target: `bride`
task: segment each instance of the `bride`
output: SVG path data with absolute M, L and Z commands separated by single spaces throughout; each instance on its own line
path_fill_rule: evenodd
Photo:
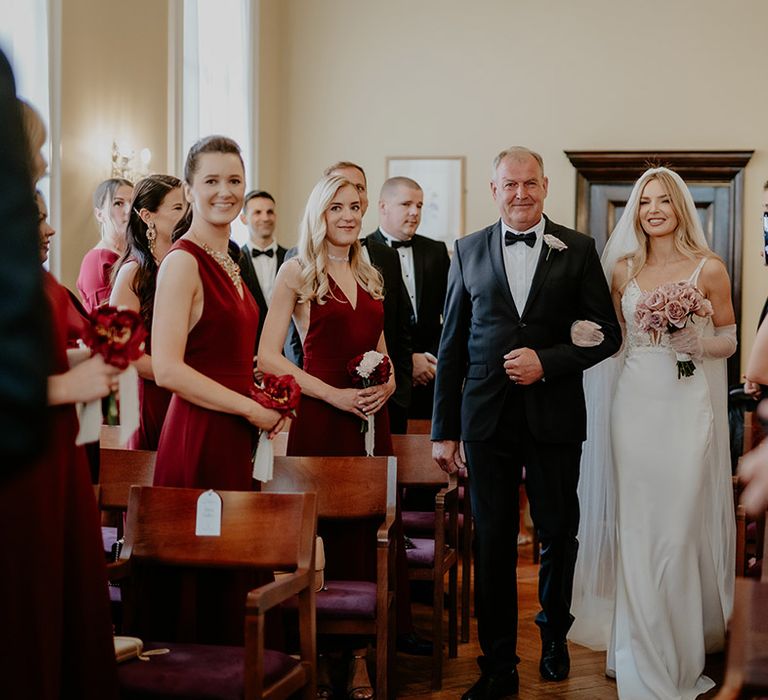
M 592 648 L 607 649 L 607 674 L 617 678 L 618 696 L 625 700 L 692 700 L 715 685 L 704 674 L 705 654 L 723 648 L 726 622 L 731 611 L 734 580 L 734 519 L 728 446 L 725 359 L 736 351 L 736 329 L 728 275 L 723 262 L 709 249 L 690 193 L 681 177 L 664 167 L 647 170 L 635 184 L 624 212 L 603 253 L 602 262 L 626 336 L 622 353 L 587 372 L 585 385 L 591 433 L 584 448 L 579 492 L 582 514 L 572 610 L 576 619 L 568 638 Z M 665 332 L 655 341 L 635 323 L 635 310 L 642 295 L 670 282 L 686 282 L 698 288 L 712 305 L 713 316 L 691 320 L 681 331 Z M 696 367 L 693 376 L 678 378 L 675 353 L 690 355 Z M 600 342 L 600 332 L 595 327 L 593 342 Z

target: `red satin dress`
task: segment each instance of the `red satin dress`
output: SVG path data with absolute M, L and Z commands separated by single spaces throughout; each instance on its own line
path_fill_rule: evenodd
M 358 283 L 357 292 L 357 305 L 354 309 L 338 285 L 329 278 L 331 293 L 323 304 L 311 301 L 309 326 L 303 345 L 304 357 L 303 370 L 337 388 L 350 388 L 354 385 L 346 366 L 350 360 L 365 352 L 376 349 L 383 329 L 383 301 L 374 299 Z M 365 456 L 364 435 L 361 431 L 361 418 L 336 408 L 321 400 L 302 395 L 296 417 L 291 424 L 286 453 L 290 456 Z M 375 581 L 376 571 L 375 548 L 367 545 L 373 540 L 380 522 L 372 521 L 352 528 L 348 523 L 330 522 L 319 524 L 319 534 L 323 536 L 326 553 L 326 574 L 330 579 Z M 393 454 L 386 406 L 376 413 L 374 455 L 381 456 Z
M 376 349 L 383 329 L 384 314 L 382 301 L 373 299 L 358 283 L 357 288 L 357 306 L 353 307 L 333 279 L 329 278 L 331 292 L 323 304 L 311 301 L 309 326 L 303 345 L 304 359 L 303 370 L 336 388 L 352 388 L 353 383 L 346 364 L 360 354 Z M 361 431 L 361 419 L 353 414 L 336 408 L 321 400 L 302 395 L 296 417 L 291 424 L 287 447 L 287 455 L 329 455 L 333 456 L 354 455 L 365 456 L 364 435 Z M 374 455 L 391 455 L 393 451 L 386 406 L 376 413 Z
M 119 255 L 111 250 L 103 248 L 93 248 L 84 256 L 81 266 L 76 285 L 84 307 L 88 313 L 102 305 L 108 303 L 112 288 L 111 276 L 113 267 L 119 259 Z
M 78 424 L 74 404 L 49 408 L 47 426 L 40 426 L 41 440 L 47 440 L 47 449 L 36 462 L 7 472 L 0 481 L 0 668 L 0 697 L 42 700 L 72 698 L 99 700 L 118 697 L 109 599 L 99 517 L 83 448 L 75 446 Z M 61 374 L 69 368 L 66 356 L 68 321 L 73 313 L 68 291 L 45 272 L 45 286 L 51 312 L 51 374 Z
M 171 400 L 159 440 L 154 484 L 162 486 L 232 490 L 251 490 L 252 467 L 251 455 L 257 431 L 242 417 L 203 408 L 175 395 Z M 226 273 L 213 258 L 195 243 L 182 238 L 170 250 L 184 250 L 195 257 L 203 287 L 203 314 L 188 335 L 184 359 L 189 366 L 240 394 L 248 396 L 253 383 L 253 363 L 259 314 L 258 306 L 244 284 L 242 298 Z

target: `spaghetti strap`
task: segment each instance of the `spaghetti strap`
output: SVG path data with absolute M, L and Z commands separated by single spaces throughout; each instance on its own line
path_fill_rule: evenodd
M 704 256 L 701 260 L 687 281 L 694 286 L 698 285 L 697 284 L 699 275 L 708 258 Z

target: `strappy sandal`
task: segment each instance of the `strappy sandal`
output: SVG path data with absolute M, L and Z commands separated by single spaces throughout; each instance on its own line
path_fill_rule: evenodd
M 375 696 L 374 690 L 370 683 L 366 663 L 366 656 L 354 655 L 350 667 L 347 691 L 347 696 L 348 700 L 373 700 Z M 368 685 L 356 686 L 352 686 L 356 681 L 358 668 L 361 663 L 364 674 L 368 681 Z

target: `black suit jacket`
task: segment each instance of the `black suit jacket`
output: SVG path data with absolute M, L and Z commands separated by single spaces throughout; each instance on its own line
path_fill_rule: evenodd
M 442 314 L 445 301 L 450 260 L 445 244 L 417 234 L 412 238 L 417 312 L 417 319 L 411 319 L 411 329 L 413 352 L 421 353 L 429 352 L 437 357 L 442 329 Z M 366 238 L 391 249 L 381 231 L 378 229 Z
M 410 403 L 412 380 L 411 314 L 410 301 L 401 276 L 399 256 L 387 246 L 363 238 L 360 243 L 367 248 L 371 263 L 381 272 L 384 283 L 384 334 L 388 352 L 392 361 L 396 384 L 396 389 L 390 400 L 405 409 Z M 285 356 L 300 368 L 303 363 L 303 353 L 301 341 L 295 325 L 291 322 L 284 349 Z M 287 254 L 287 260 L 297 255 L 297 248 L 291 248 Z
M 583 441 L 586 436 L 586 414 L 582 378 L 582 371 L 615 353 L 621 344 L 621 332 L 593 239 L 547 220 L 544 233 L 556 236 L 569 247 L 563 251 L 550 250 L 544 242 L 524 311 L 519 315 L 513 300 L 503 263 L 500 222 L 457 241 L 450 269 L 443 336 L 438 357 L 432 439 L 483 441 L 493 439 L 508 392 L 522 392 L 520 404 L 525 415 L 513 418 L 525 419 L 536 441 L 558 443 Z M 512 349 L 526 347 L 536 350 L 544 371 L 544 379 L 529 386 L 517 386 L 509 380 L 503 368 L 504 355 Z M 578 348 L 570 342 L 570 328 L 574 320 L 589 319 L 601 325 L 605 338 L 602 344 L 593 348 Z
M 243 245 L 240 250 L 240 256 L 238 262 L 241 272 L 242 279 L 254 298 L 259 308 L 259 323 L 256 342 L 257 349 L 268 309 L 268 306 L 264 294 L 261 288 L 253 265 L 251 253 L 247 245 Z M 278 270 L 284 261 L 287 249 L 278 245 L 276 253 L 277 264 L 276 270 Z
M 50 368 L 50 336 L 48 306 L 44 292 L 37 225 L 37 207 L 34 200 L 21 114 L 15 91 L 14 79 L 7 58 L 0 51 L 0 207 L 0 241 L 3 251 L 0 257 L 0 392 L 0 476 L 38 455 L 47 444 L 47 378 Z

